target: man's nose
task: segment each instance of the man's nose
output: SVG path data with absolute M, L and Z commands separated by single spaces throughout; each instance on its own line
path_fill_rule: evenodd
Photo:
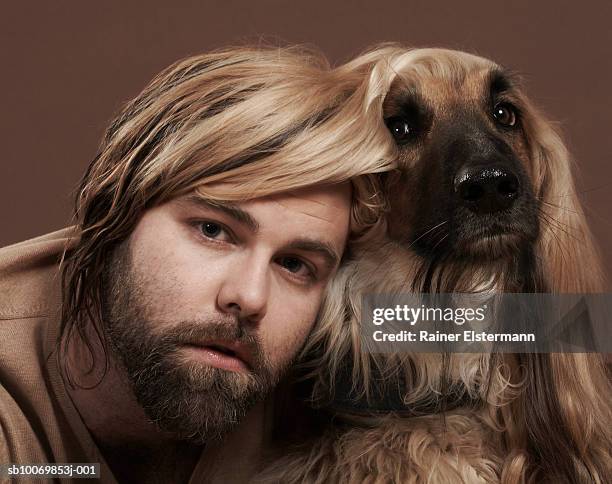
M 217 302 L 221 311 L 232 314 L 243 320 L 256 324 L 265 316 L 267 308 L 270 287 L 269 278 L 269 264 L 259 260 L 249 260 L 245 265 L 236 268 L 232 273 L 227 275 L 220 288 Z

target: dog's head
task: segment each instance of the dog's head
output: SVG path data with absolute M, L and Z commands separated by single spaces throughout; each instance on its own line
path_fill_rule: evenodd
M 518 76 L 489 60 L 462 52 L 440 49 L 404 49 L 388 48 L 379 51 L 381 56 L 372 69 L 370 98 L 379 101 L 380 115 L 397 149 L 398 171 L 387 175 L 387 191 L 390 207 L 387 238 L 421 261 L 420 270 L 414 270 L 412 290 L 471 291 L 492 282 L 495 290 L 516 292 L 593 290 L 599 282 L 591 274 L 585 278 L 584 265 L 577 265 L 575 257 L 594 267 L 598 266 L 580 204 L 576 196 L 569 157 L 560 137 L 525 95 Z M 474 274 L 472 282 L 466 280 L 466 273 Z
M 393 179 L 389 188 L 392 215 L 389 219 L 390 236 L 426 258 L 438 257 L 442 254 L 451 254 L 456 258 L 494 259 L 515 253 L 536 240 L 539 228 L 538 203 L 532 181 L 533 168 L 522 113 L 526 108 L 520 91 L 512 75 L 489 61 L 465 54 L 441 50 L 416 59 L 399 72 L 385 98 L 383 109 L 385 122 L 398 146 L 401 175 Z

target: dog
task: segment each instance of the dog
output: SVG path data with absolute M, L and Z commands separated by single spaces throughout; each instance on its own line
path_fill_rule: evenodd
M 489 60 L 463 52 L 441 49 L 409 49 L 387 44 L 371 51 L 342 68 L 361 71 L 364 77 L 364 115 L 374 116 L 396 150 L 398 170 L 380 176 L 388 199 L 388 214 L 380 240 L 369 240 L 351 249 L 352 257 L 330 287 L 317 326 L 305 350 L 306 387 L 316 411 L 303 432 L 290 432 L 293 420 L 285 420 L 284 431 L 289 437 L 281 454 L 257 477 L 256 482 L 309 483 L 512 483 L 532 482 L 603 483 L 612 479 L 612 441 L 611 384 L 605 361 L 600 354 L 509 354 L 423 353 L 373 354 L 364 352 L 360 338 L 361 299 L 364 294 L 413 292 L 432 293 L 598 293 L 606 289 L 601 267 L 574 185 L 569 155 L 556 131 L 527 98 L 516 75 Z

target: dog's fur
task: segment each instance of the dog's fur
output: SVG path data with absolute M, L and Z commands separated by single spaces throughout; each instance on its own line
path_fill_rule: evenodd
M 610 452 L 612 445 L 611 385 L 603 358 L 596 354 L 367 354 L 360 346 L 360 298 L 364 293 L 435 292 L 538 292 L 567 293 L 601 292 L 604 288 L 599 262 L 573 183 L 568 155 L 558 135 L 525 97 L 515 77 L 492 62 L 472 55 L 441 49 L 408 50 L 392 46 L 373 51 L 346 67 L 363 69 L 369 76 L 364 101 L 394 135 L 398 146 L 398 171 L 384 176 L 390 208 L 384 240 L 372 241 L 354 251 L 353 261 L 345 265 L 334 282 L 307 350 L 311 369 L 309 385 L 315 400 L 330 418 L 307 437 L 294 435 L 295 450 L 279 458 L 258 477 L 261 482 L 439 483 L 608 482 L 612 475 Z M 512 205 L 493 214 L 476 212 L 457 201 L 457 178 L 462 169 L 490 163 L 513 172 L 519 186 Z M 389 404 L 389 393 L 399 390 L 399 403 Z M 515 125 L 508 125 L 508 110 L 516 112 Z M 492 113 L 504 107 L 502 122 Z

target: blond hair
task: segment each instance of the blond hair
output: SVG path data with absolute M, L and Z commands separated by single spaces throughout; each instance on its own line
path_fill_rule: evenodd
M 335 184 L 351 181 L 353 188 L 350 241 L 362 239 L 381 222 L 380 213 L 383 205 L 374 173 L 389 170 L 394 158 L 394 148 L 387 134 L 370 126 L 375 120 L 363 102 L 365 84 L 359 71 L 333 70 L 322 55 L 304 48 L 239 47 L 227 49 L 182 60 L 164 70 L 132 101 L 127 104 L 108 129 L 98 152 L 83 178 L 76 199 L 75 215 L 80 234 L 77 244 L 67 253 L 63 270 L 64 287 L 60 336 L 69 339 L 75 328 L 91 350 L 82 330 L 86 321 L 92 322 L 101 342 L 105 344 L 100 312 L 101 276 L 107 257 L 116 245 L 127 238 L 145 210 L 193 190 L 209 200 L 245 200 L 318 184 Z

